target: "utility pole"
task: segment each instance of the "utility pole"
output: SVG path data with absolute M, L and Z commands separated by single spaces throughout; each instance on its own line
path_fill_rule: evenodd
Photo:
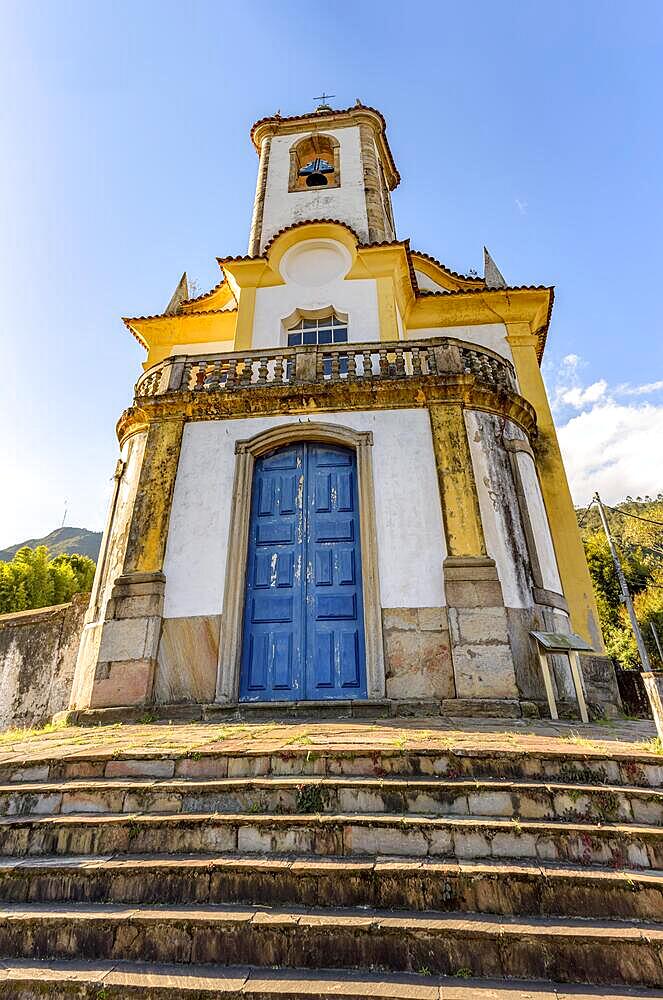
M 634 610 L 631 598 L 621 564 L 610 530 L 603 506 L 598 493 L 594 493 L 594 499 L 598 506 L 600 516 L 610 550 L 622 594 L 623 601 L 626 606 L 635 638 L 641 662 L 641 671 L 651 671 L 648 655 Z
M 662 651 L 657 631 L 653 622 L 650 622 L 650 626 L 658 651 L 660 661 L 663 663 L 663 649 Z

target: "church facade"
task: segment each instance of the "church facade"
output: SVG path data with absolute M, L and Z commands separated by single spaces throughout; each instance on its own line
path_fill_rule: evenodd
M 341 112 L 324 105 L 308 115 L 261 119 L 250 133 L 260 161 L 247 256 L 218 258 L 222 278 L 211 291 L 191 299 L 184 276 L 165 313 L 124 320 L 148 355 L 131 405 L 117 424 L 121 455 L 78 660 L 71 709 L 187 704 L 216 705 L 336 702 L 370 710 L 462 712 L 500 708 L 511 715 L 547 702 L 530 631 L 578 632 L 596 652 L 583 658 L 586 679 L 608 674 L 591 585 L 540 367 L 553 305 L 552 287 L 509 286 L 486 251 L 484 277 L 460 275 L 396 235 L 390 195 L 400 180 L 380 113 L 359 103 Z M 558 699 L 571 698 L 572 684 L 560 664 L 555 672 Z

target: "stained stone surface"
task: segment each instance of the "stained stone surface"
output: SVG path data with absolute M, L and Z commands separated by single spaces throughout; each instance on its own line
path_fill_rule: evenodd
M 14 762 L 25 767 L 19 780 L 39 780 L 39 761 L 67 759 L 81 769 L 79 777 L 91 776 L 90 767 L 94 759 L 130 760 L 136 757 L 184 757 L 189 774 L 213 775 L 217 762 L 204 759 L 216 752 L 255 756 L 285 750 L 300 753 L 377 751 L 383 750 L 468 751 L 544 754 L 566 754 L 570 757 L 647 757 L 663 771 L 663 754 L 655 752 L 656 729 L 652 721 L 641 720 L 582 725 L 576 721 L 515 719 L 461 719 L 432 717 L 428 718 L 286 722 L 281 720 L 256 723 L 155 723 L 57 728 L 53 731 L 13 730 L 0 735 L 0 764 Z

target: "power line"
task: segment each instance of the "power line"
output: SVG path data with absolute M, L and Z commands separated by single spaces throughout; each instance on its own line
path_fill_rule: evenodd
M 632 602 L 626 579 L 624 575 L 618 553 L 614 544 L 602 502 L 597 491 L 593 498 L 597 504 L 600 517 L 613 561 L 620 589 L 629 616 L 641 663 L 641 670 L 647 672 L 651 670 L 647 650 L 644 643 Z
M 642 516 L 625 511 L 623 511 L 618 508 L 612 507 L 606 504 L 603 505 L 612 512 L 620 515 L 634 518 L 644 522 L 663 527 L 663 522 L 657 521 L 647 518 L 642 517 Z
M 635 544 L 624 542 L 622 539 L 619 543 L 620 547 L 628 549 L 638 555 L 642 553 L 659 559 L 663 559 L 663 551 L 657 549 L 653 549 L 646 546 L 635 543 Z
M 589 513 L 595 501 L 593 498 L 590 503 L 587 507 L 579 523 L 578 528 L 582 528 Z

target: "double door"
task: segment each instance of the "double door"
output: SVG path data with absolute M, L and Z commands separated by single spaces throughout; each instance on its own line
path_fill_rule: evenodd
M 367 697 L 356 457 L 352 450 L 333 445 L 305 442 L 284 446 L 258 459 L 254 467 L 247 565 L 240 687 L 241 701 L 315 700 Z

